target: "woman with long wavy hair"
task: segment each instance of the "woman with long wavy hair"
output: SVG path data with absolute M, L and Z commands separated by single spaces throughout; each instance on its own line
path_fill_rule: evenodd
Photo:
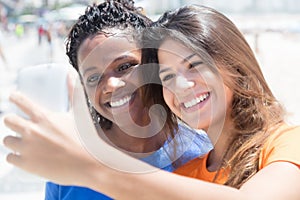
M 195 128 L 205 129 L 214 145 L 214 149 L 204 156 L 194 159 L 176 171 L 178 174 L 153 169 L 152 173 L 126 173 L 114 170 L 86 156 L 78 155 L 68 156 L 68 151 L 62 156 L 66 159 L 60 165 L 70 167 L 71 171 L 58 170 L 56 174 L 50 173 L 47 164 L 57 160 L 54 156 L 41 161 L 35 152 L 16 143 L 5 143 L 10 147 L 22 147 L 32 154 L 24 157 L 12 154 L 8 155 L 8 161 L 26 170 L 62 183 L 84 185 L 99 191 L 103 191 L 117 199 L 229 199 L 265 199 L 280 200 L 284 199 L 295 200 L 300 198 L 300 151 L 299 147 L 300 135 L 300 127 L 288 125 L 284 119 L 284 110 L 272 93 L 267 84 L 252 51 L 242 35 L 232 22 L 220 13 L 210 8 L 197 6 L 186 6 L 174 11 L 165 13 L 143 36 L 144 51 L 144 63 L 152 62 L 147 71 L 148 77 L 159 76 L 162 82 L 164 99 L 172 111 L 185 122 Z M 30 138 L 37 147 L 42 148 L 41 141 L 47 143 L 50 151 L 52 146 L 61 146 L 59 142 L 49 141 L 50 136 L 44 137 Z M 150 166 L 137 160 L 132 160 L 124 154 L 123 158 L 132 164 L 142 166 L 150 170 Z M 76 162 L 74 156 L 80 160 L 82 164 L 78 167 L 70 164 Z M 34 163 L 40 163 L 40 168 L 35 167 Z M 159 60 L 159 66 L 155 63 Z

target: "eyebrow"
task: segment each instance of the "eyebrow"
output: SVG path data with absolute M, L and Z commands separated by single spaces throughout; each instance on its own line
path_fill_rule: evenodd
M 159 74 L 167 71 L 171 69 L 168 68 L 166 68 L 161 70 L 160 69 Z
M 83 77 L 87 72 L 97 69 L 97 67 L 93 66 L 91 67 L 90 67 L 83 71 Z
M 181 64 L 185 64 L 183 63 L 189 62 L 190 59 L 196 55 L 196 53 L 195 53 L 193 54 L 192 54 L 183 59 L 180 63 Z
M 126 55 L 122 55 L 118 57 L 113 60 L 110 64 L 117 62 L 124 59 L 131 58 L 132 58 L 132 56 Z
M 133 56 L 126 55 L 122 55 L 118 57 L 113 60 L 109 65 L 113 64 L 114 63 L 124 59 L 130 58 Z M 96 69 L 98 68 L 94 66 L 93 66 L 91 67 L 90 67 L 85 70 L 84 69 L 83 76 L 88 72 Z

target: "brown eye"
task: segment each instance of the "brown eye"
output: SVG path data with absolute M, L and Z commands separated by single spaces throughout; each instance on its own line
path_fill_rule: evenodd
M 87 85 L 91 86 L 95 86 L 96 85 L 100 82 L 101 76 L 101 74 L 94 74 L 90 76 L 89 76 L 86 81 Z
M 169 80 L 176 76 L 175 74 L 169 74 L 165 76 L 162 78 L 162 82 L 163 80 L 164 82 Z
M 196 67 L 203 64 L 203 62 L 201 61 L 197 61 L 199 62 L 194 62 L 189 64 L 189 69 Z
M 125 63 L 123 64 L 122 64 L 118 67 L 117 71 L 119 72 L 126 71 L 132 68 L 132 67 L 137 65 L 139 63 Z

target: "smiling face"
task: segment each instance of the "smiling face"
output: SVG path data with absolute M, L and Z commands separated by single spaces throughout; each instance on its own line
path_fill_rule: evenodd
M 191 126 L 198 129 L 203 129 L 207 131 L 212 126 L 225 121 L 226 113 L 231 105 L 232 95 L 232 91 L 223 83 L 223 79 L 217 72 L 207 65 L 204 60 L 192 51 L 180 43 L 169 39 L 167 39 L 161 45 L 158 52 L 158 57 L 160 65 L 160 71 L 159 75 L 163 85 L 163 93 L 166 102 L 172 111 L 184 121 Z
M 83 82 L 88 96 L 94 108 L 103 116 L 113 122 L 115 122 L 115 115 L 127 115 L 124 119 L 124 122 L 117 122 L 120 123 L 130 123 L 125 121 L 126 117 L 128 121 L 128 110 L 129 111 L 133 120 L 138 120 L 137 116 L 141 116 L 141 112 L 142 103 L 139 90 L 136 90 L 139 80 L 139 76 L 132 76 L 133 71 L 140 64 L 141 53 L 134 43 L 129 41 L 125 36 L 116 31 L 115 30 L 114 35 L 108 37 L 102 34 L 100 34 L 87 38 L 80 46 L 78 53 L 78 61 L 79 71 L 83 79 Z

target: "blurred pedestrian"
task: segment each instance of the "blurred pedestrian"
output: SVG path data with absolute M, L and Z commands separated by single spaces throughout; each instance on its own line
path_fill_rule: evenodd
M 15 33 L 18 38 L 19 38 L 23 37 L 24 33 L 24 26 L 21 24 L 17 24 L 15 28 Z
M 40 45 L 42 41 L 42 38 L 44 34 L 44 30 L 43 25 L 39 25 L 38 28 L 38 44 Z
M 5 69 L 7 69 L 7 60 L 2 47 L 2 33 L 0 29 L 0 57 L 4 64 Z
M 46 28 L 48 29 L 44 29 L 44 34 L 46 38 L 49 48 L 49 57 L 51 61 L 53 57 L 53 49 L 52 38 L 51 27 Z
M 0 45 L 0 56 L 4 63 L 7 63 L 6 58 L 3 52 L 1 44 Z

